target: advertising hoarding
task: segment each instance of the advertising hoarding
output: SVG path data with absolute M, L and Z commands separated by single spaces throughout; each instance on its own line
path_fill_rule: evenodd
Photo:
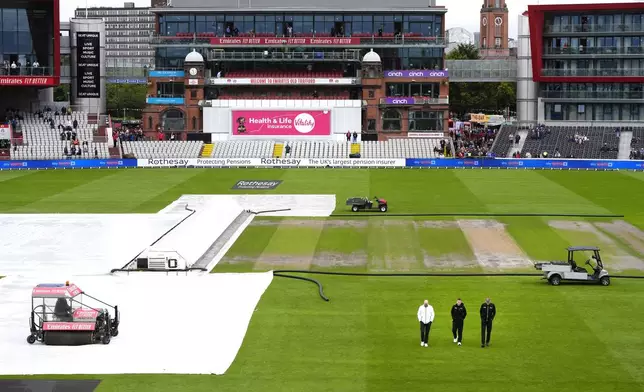
M 76 55 L 77 67 L 76 71 L 77 95 L 80 98 L 100 98 L 100 65 L 101 61 L 100 50 L 100 32 L 76 32 Z
M 331 112 L 328 110 L 232 110 L 232 127 L 231 131 L 232 135 L 242 137 L 246 136 L 291 137 L 303 136 L 316 137 L 331 136 Z
M 350 78 L 228 78 L 223 77 L 223 78 L 210 78 L 210 84 L 215 85 L 353 85 L 357 84 L 356 79 Z
M 211 45 L 226 46 L 251 45 L 268 46 L 286 45 L 301 46 L 351 46 L 360 45 L 361 42 L 360 38 L 353 37 L 349 38 L 339 37 L 300 38 L 278 37 L 215 37 L 210 39 Z
M 410 78 L 414 77 L 421 78 L 445 78 L 449 77 L 449 70 L 389 70 L 384 72 L 384 78 Z

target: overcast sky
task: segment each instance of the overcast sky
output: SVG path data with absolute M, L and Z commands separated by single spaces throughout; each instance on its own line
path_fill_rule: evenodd
M 483 0 L 437 0 L 437 4 L 448 7 L 447 20 L 447 28 L 457 27 L 461 27 L 471 32 L 475 32 L 479 30 L 479 13 Z M 509 7 L 510 31 L 510 37 L 516 38 L 517 34 L 517 16 L 527 10 L 527 4 L 552 4 L 575 3 L 579 4 L 596 3 L 619 3 L 630 2 L 634 3 L 641 0 L 539 0 L 505 0 Z M 61 20 L 67 20 L 74 16 L 74 11 L 77 7 L 94 6 L 115 7 L 122 6 L 125 0 L 63 0 L 61 3 Z M 135 2 L 137 6 L 149 6 L 151 0 L 129 0 Z M 181 1 L 177 0 L 177 4 Z

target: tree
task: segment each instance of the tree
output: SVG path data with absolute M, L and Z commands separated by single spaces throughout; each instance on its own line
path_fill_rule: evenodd
M 456 48 L 447 53 L 446 58 L 448 60 L 476 60 L 480 58 L 480 55 L 478 49 L 475 45 L 471 44 L 458 44 Z
M 69 101 L 70 97 L 70 85 L 68 84 L 60 84 L 54 88 L 53 94 L 54 96 L 54 101 L 57 102 L 65 102 Z
M 114 117 L 118 118 L 135 119 L 140 119 L 141 115 L 141 110 L 145 107 L 146 103 L 147 85 L 143 84 L 107 84 L 106 88 L 107 94 L 106 100 L 108 113 Z

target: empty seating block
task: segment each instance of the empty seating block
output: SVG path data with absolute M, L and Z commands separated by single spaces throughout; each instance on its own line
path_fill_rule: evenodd
M 132 154 L 138 159 L 161 158 L 198 158 L 200 154 L 203 145 L 203 141 L 123 141 L 123 154 Z
M 217 158 L 271 158 L 273 153 L 274 143 L 273 141 L 220 141 L 214 143 L 214 147 L 212 157 Z
M 599 159 L 617 159 L 619 144 L 619 139 L 615 136 L 614 127 L 602 126 L 597 127 L 585 126 L 546 126 L 547 131 L 542 134 L 541 138 L 537 139 L 534 138 L 534 133 L 530 131 L 522 150 L 522 155 L 525 156 L 528 152 L 534 157 L 538 156 L 547 151 L 552 158 L 557 150 L 563 158 L 571 157 L 576 158 Z M 588 138 L 588 140 L 580 144 L 573 141 L 575 134 Z M 609 151 L 602 151 L 603 146 L 607 147 Z
M 94 142 L 94 132 L 98 127 L 93 124 L 88 124 L 86 112 L 78 111 L 63 115 L 53 115 L 61 107 L 53 107 L 51 112 L 46 112 L 43 119 L 31 113 L 21 113 L 23 118 L 19 123 L 23 133 L 23 145 L 17 146 L 12 149 L 11 155 L 12 159 L 28 160 L 33 159 L 37 160 L 46 159 L 56 160 L 65 158 L 64 151 L 66 146 L 71 151 L 72 140 L 61 140 L 61 130 L 59 126 L 65 126 L 76 121 L 78 125 L 75 131 L 80 144 L 82 155 L 72 157 L 78 159 L 95 158 L 95 149 L 99 159 L 109 158 L 107 139 L 103 142 Z M 48 118 L 53 118 L 55 128 L 51 128 Z M 83 146 L 83 141 L 87 141 L 87 146 Z
M 430 158 L 439 157 L 440 153 L 435 150 L 440 150 L 440 139 L 421 138 L 417 139 L 400 139 L 391 139 L 387 141 L 367 141 L 362 143 L 361 154 L 362 158 Z

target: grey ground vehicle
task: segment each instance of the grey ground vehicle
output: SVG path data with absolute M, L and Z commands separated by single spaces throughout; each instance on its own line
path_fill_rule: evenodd
M 376 209 L 382 212 L 386 212 L 388 209 L 387 201 L 379 198 L 376 195 L 373 200 L 372 200 L 367 197 L 356 197 L 347 199 L 346 204 L 347 206 L 351 206 L 352 212 L 357 212 L 361 210 L 372 210 Z
M 564 280 L 584 281 L 589 282 L 598 283 L 604 286 L 610 285 L 610 277 L 608 272 L 604 268 L 600 253 L 600 249 L 596 247 L 589 247 L 580 246 L 576 247 L 571 247 L 567 248 L 568 254 L 568 260 L 565 262 L 557 261 L 535 264 L 535 268 L 544 272 L 543 279 L 547 279 L 551 285 L 557 286 Z M 588 267 L 582 266 L 578 266 L 574 255 L 582 252 L 592 252 L 591 256 L 585 263 Z

